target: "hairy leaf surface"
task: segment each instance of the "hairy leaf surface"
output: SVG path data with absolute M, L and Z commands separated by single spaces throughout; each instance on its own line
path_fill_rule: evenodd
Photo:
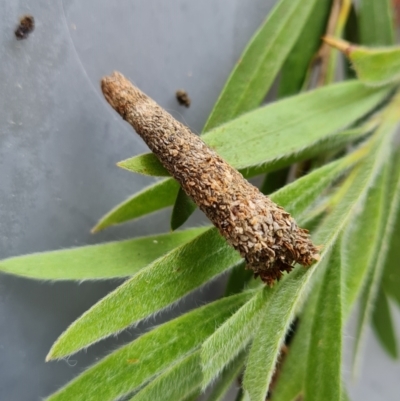
M 201 354 L 202 367 L 204 377 L 203 384 L 204 389 L 224 368 L 248 344 L 252 337 L 251 333 L 255 333 L 263 317 L 260 312 L 264 310 L 273 291 L 267 288 L 263 288 L 258 290 L 256 294 L 229 319 L 220 326 L 205 342 L 202 347 Z
M 191 241 L 160 258 L 142 270 L 92 307 L 73 323 L 57 340 L 50 351 L 49 359 L 60 358 L 76 352 L 143 319 L 170 305 L 200 286 L 231 267 L 240 261 L 240 256 L 234 249 L 226 245 L 225 241 L 218 233 L 216 229 L 209 229 L 203 234 Z
M 133 391 L 151 379 L 169 366 L 195 349 L 215 330 L 215 324 L 220 324 L 226 319 L 251 297 L 252 293 L 243 293 L 231 297 L 227 297 L 202 307 L 198 308 L 162 325 L 143 335 L 134 341 L 120 348 L 91 367 L 61 389 L 48 398 L 48 401 L 67 401 L 71 400 L 78 401 L 110 401 L 129 393 Z M 112 385 L 103 385 L 109 381 L 112 376 Z
M 342 362 L 341 358 L 342 350 L 342 301 L 340 239 L 337 242 L 333 248 L 331 257 L 323 281 L 319 298 L 316 306 L 315 317 L 312 326 L 310 344 L 307 362 L 304 401 L 318 401 L 323 400 L 340 401 L 341 393 L 341 366 Z
M 207 400 L 208 401 L 223 401 L 227 392 L 231 387 L 233 382 L 238 379 L 238 377 L 244 366 L 245 360 L 246 352 L 244 351 L 237 356 L 224 370 L 221 375 Z
M 43 280 L 94 280 L 127 277 L 133 275 L 152 262 L 173 249 L 193 239 L 204 232 L 207 227 L 189 229 L 179 232 L 136 238 L 123 241 L 106 243 L 63 250 L 39 253 L 5 259 L 0 262 L 0 271 L 31 278 Z
M 284 280 L 277 286 L 276 292 L 269 302 L 263 309 L 261 322 L 257 330 L 252 344 L 250 350 L 243 382 L 244 389 L 251 401 L 264 401 L 268 390 L 273 372 L 287 331 L 294 317 L 294 314 L 299 307 L 299 303 L 312 274 L 315 270 L 318 264 L 311 267 L 306 270 L 300 267 L 296 269 Z

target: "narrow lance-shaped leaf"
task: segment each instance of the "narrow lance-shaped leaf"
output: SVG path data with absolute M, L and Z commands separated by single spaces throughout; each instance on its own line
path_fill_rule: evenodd
M 386 217 L 382 223 L 382 228 L 380 231 L 380 243 L 371 265 L 366 285 L 361 296 L 360 311 L 356 333 L 356 340 L 354 348 L 354 371 L 357 371 L 360 360 L 360 350 L 364 339 L 366 326 L 369 322 L 372 316 L 373 306 L 378 293 L 389 244 L 389 240 L 392 234 L 398 210 L 400 199 L 400 174 L 399 163 L 397 159 L 391 174 L 390 180 L 391 184 L 391 189 L 385 206 L 387 213 Z
M 71 400 L 78 401 L 111 401 L 132 392 L 157 375 L 173 363 L 194 350 L 214 331 L 216 324 L 221 324 L 244 303 L 253 295 L 250 291 L 238 295 L 227 297 L 191 311 L 144 334 L 134 341 L 120 348 L 91 367 L 65 386 L 49 397 L 47 401 L 67 401 Z M 104 385 L 110 378 L 110 372 L 112 372 L 112 385 Z
M 262 101 L 273 82 L 285 59 L 294 45 L 299 34 L 307 22 L 317 0 L 280 0 L 270 13 L 265 22 L 253 37 L 227 81 L 205 126 L 204 131 L 207 131 L 241 114 L 257 107 Z
M 289 346 L 289 351 L 280 369 L 277 383 L 272 392 L 272 401 L 295 401 L 303 391 L 306 371 L 306 362 L 310 345 L 311 331 L 316 312 L 316 308 L 319 297 L 321 284 L 321 279 L 318 282 L 313 284 L 312 290 L 310 292 L 303 310 L 299 317 L 299 321 L 292 341 Z M 329 260 L 329 256 L 327 256 L 324 263 L 319 265 L 318 270 L 325 270 L 326 264 Z
M 391 314 L 390 307 L 386 296 L 381 286 L 379 291 L 375 302 L 373 315 L 372 318 L 373 327 L 378 338 L 381 344 L 391 357 L 397 358 L 398 354 L 396 337 L 393 325 L 393 320 Z
M 342 158 L 317 169 L 286 186 L 271 195 L 271 199 L 278 204 L 285 205 L 285 210 L 294 215 L 298 219 L 305 210 L 309 206 L 318 198 L 324 189 L 331 185 L 336 179 L 364 156 L 366 152 L 366 147 L 362 147 L 356 151 Z
M 317 264 L 306 270 L 299 268 L 294 271 L 284 280 L 279 284 L 275 294 L 267 305 L 263 309 L 261 322 L 254 336 L 254 340 L 250 349 L 249 355 L 243 381 L 244 390 L 248 394 L 250 401 L 264 401 L 270 384 L 271 379 L 282 344 L 287 331 L 293 319 L 295 311 L 299 306 L 299 302 L 312 275 L 316 268 Z
M 342 270 L 344 298 L 343 303 L 343 313 L 346 318 L 350 312 L 352 306 L 356 300 L 365 281 L 367 275 L 368 269 L 372 262 L 380 243 L 381 230 L 379 228 L 382 222 L 385 220 L 384 215 L 386 212 L 384 199 L 387 194 L 387 177 L 381 173 L 375 183 L 370 189 L 365 201 L 355 213 L 345 230 L 342 245 Z
M 158 160 L 153 153 L 146 153 L 118 162 L 117 166 L 127 170 L 133 172 L 145 175 L 158 176 L 156 177 L 169 176 L 171 175 L 168 172 Z
M 397 302 L 398 306 L 400 305 L 400 265 L 398 262 L 400 259 L 400 213 L 398 213 L 394 226 L 394 230 L 390 240 L 390 244 L 386 261 L 384 271 L 382 283 L 384 288 L 385 293 Z
M 281 75 L 278 94 L 281 97 L 295 94 L 301 90 L 310 64 L 321 43 L 320 37 L 324 34 L 326 24 L 331 6 L 332 0 L 326 0 L 324 1 L 316 1 L 311 12 L 308 17 L 307 21 L 304 25 L 302 31 L 298 37 L 296 42 L 289 54 L 281 70 Z
M 193 239 L 204 232 L 208 228 L 202 227 L 178 232 L 137 238 L 123 241 L 106 243 L 95 245 L 49 252 L 38 253 L 6 259 L 0 262 L 0 271 L 16 275 L 43 280 L 94 280 L 127 277 L 135 274 L 150 263 L 175 248 Z
M 366 45 L 379 46 L 391 45 L 395 43 L 394 24 L 394 20 L 392 0 L 361 0 L 359 6 L 358 14 L 359 16 L 360 38 L 362 44 Z
M 358 82 L 349 82 L 323 88 L 277 102 L 250 113 L 222 126 L 203 136 L 204 140 L 232 165 L 240 169 L 250 168 L 255 169 L 255 173 L 262 171 L 262 165 L 267 164 L 270 169 L 280 168 L 285 165 L 289 165 L 301 155 L 301 158 L 308 157 L 321 151 L 321 141 L 330 136 L 334 144 L 337 131 L 349 125 L 377 106 L 388 94 L 390 90 L 386 88 L 376 89 L 366 88 Z M 146 189 L 116 207 L 99 221 L 94 231 L 98 231 L 111 225 L 121 223 L 174 204 L 178 190 L 178 184 L 172 180 L 165 180 Z M 311 146 L 313 152 L 308 151 Z
M 365 84 L 373 86 L 382 86 L 391 83 L 397 83 L 400 79 L 400 47 L 370 48 L 353 45 L 346 41 L 325 36 L 324 40 L 329 44 L 335 47 L 344 53 L 351 63 L 359 79 Z
M 107 336 L 116 333 L 177 301 L 188 293 L 231 267 L 240 261 L 240 256 L 234 249 L 226 245 L 225 241 L 218 233 L 216 229 L 210 229 L 201 235 L 157 260 L 142 270 L 92 307 L 71 325 L 57 340 L 50 351 L 48 359 L 60 358 L 76 352 Z
M 267 288 L 263 288 L 258 290 L 256 294 L 229 319 L 212 334 L 205 342 L 202 347 L 201 354 L 201 358 L 203 374 L 203 388 L 206 388 L 211 381 L 216 377 L 233 358 L 247 346 L 258 326 L 263 318 L 261 312 L 264 311 L 273 290 Z
M 324 220 L 317 231 L 314 236 L 314 242 L 324 244 L 325 248 L 328 244 L 333 245 L 337 237 L 347 225 L 365 199 L 369 190 L 374 184 L 376 179 L 391 153 L 392 145 L 393 126 L 392 115 L 396 109 L 398 100 L 394 100 L 386 112 L 387 121 L 382 124 L 368 143 L 369 151 L 368 155 L 358 165 L 352 172 L 348 180 L 346 180 L 351 182 L 351 186 L 340 199 L 336 205 L 332 205 L 333 210 Z
M 207 401 L 223 401 L 225 398 L 227 392 L 230 388 L 235 380 L 237 380 L 244 366 L 246 353 L 247 352 L 243 351 L 225 368 L 213 389 Z
M 166 370 L 159 376 L 156 378 L 129 400 L 132 401 L 147 401 L 152 400 L 175 401 L 184 401 L 193 394 L 197 392 L 201 384 L 202 376 L 200 364 L 200 351 L 195 351 L 194 353 L 186 357 Z
M 400 210 L 398 210 L 394 221 L 392 234 L 390 238 L 389 247 L 387 255 L 382 279 L 382 283 L 385 293 L 396 301 L 400 306 L 400 270 L 398 261 L 400 260 Z M 390 188 L 393 188 L 392 182 L 395 178 L 396 171 L 400 170 L 400 151 L 398 148 L 394 155 L 395 164 L 392 169 L 392 176 L 393 178 L 390 178 Z
M 304 146 L 297 149 L 290 148 L 284 149 L 280 159 L 278 159 L 275 154 L 272 158 L 268 159 L 269 153 L 273 153 L 274 149 L 266 149 L 264 153 L 265 161 L 259 166 L 246 167 L 239 169 L 245 177 L 251 177 L 267 171 L 274 171 L 278 168 L 287 166 L 295 162 L 303 160 L 319 154 L 325 151 L 335 151 L 350 143 L 359 139 L 371 131 L 374 127 L 374 123 L 369 123 L 359 127 L 339 132 L 331 132 L 322 137 L 305 144 Z M 153 153 L 143 154 L 126 160 L 126 164 L 129 165 L 129 171 L 136 173 L 143 173 L 144 166 L 138 171 L 134 169 L 136 165 L 145 166 L 146 174 L 152 176 L 160 176 L 161 171 L 159 167 L 163 168 L 161 164 Z M 225 147 L 230 145 L 221 143 L 216 151 L 223 151 Z M 231 160 L 227 157 L 227 161 L 235 168 L 237 160 Z M 263 141 L 276 141 L 271 137 L 269 138 L 263 138 Z M 238 144 L 245 149 L 247 145 L 244 141 L 243 143 Z M 207 141 L 207 135 L 201 137 Z M 147 161 L 151 162 L 146 166 Z M 265 142 L 267 146 L 269 142 Z
M 356 178 L 353 182 L 352 187 L 328 217 L 321 228 L 314 237 L 317 243 L 323 243 L 324 247 L 321 256 L 321 260 L 317 266 L 318 267 L 325 258 L 354 213 L 359 203 L 362 202 L 368 190 L 375 180 L 379 170 L 386 160 L 391 141 L 390 135 L 385 137 L 384 135 L 385 131 L 380 131 L 375 134 L 373 139 L 370 143 L 370 153 L 368 156 L 353 173 Z M 293 395 L 296 391 L 296 386 L 292 387 Z M 258 387 L 258 395 L 263 394 Z M 288 400 L 288 398 L 281 398 L 277 400 Z M 301 380 L 301 375 L 296 377 Z M 277 391 L 277 398 L 279 393 Z
M 307 369 L 305 381 L 305 388 L 304 401 L 318 401 L 322 400 L 339 401 L 341 396 L 342 332 L 342 298 L 341 275 L 340 240 L 339 238 L 332 251 L 331 257 L 325 273 L 312 327 L 309 351 L 307 361 Z
M 317 89 L 313 91 L 278 101 L 258 109 L 223 125 L 203 135 L 202 139 L 234 167 L 246 174 L 246 169 L 257 168 L 258 173 L 263 168 L 271 170 L 289 165 L 294 161 L 317 154 L 323 149 L 328 149 L 337 144 L 342 145 L 358 138 L 372 128 L 368 125 L 358 130 L 346 131 L 342 133 L 336 132 L 345 128 L 375 107 L 389 94 L 390 89 L 380 88 L 367 88 L 356 80 Z
M 172 205 L 176 198 L 179 189 L 179 185 L 174 179 L 166 179 L 151 185 L 129 198 L 115 207 L 102 218 L 92 230 L 92 232 L 96 232 L 113 225 L 122 223 L 148 214 Z

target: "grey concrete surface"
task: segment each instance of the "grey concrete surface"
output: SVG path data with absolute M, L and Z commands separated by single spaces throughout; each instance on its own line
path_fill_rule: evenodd
M 164 211 L 93 236 L 89 232 L 99 217 L 125 198 L 153 181 L 149 178 L 130 174 L 115 167 L 116 162 L 146 150 L 145 145 L 110 108 L 101 96 L 98 83 L 102 75 L 119 69 L 175 116 L 199 133 L 231 69 L 246 43 L 272 6 L 275 0 L 207 0 L 199 1 L 177 0 L 164 1 L 158 0 L 85 1 L 37 0 L 28 1 L 2 0 L 0 7 L 0 258 L 34 252 L 65 248 L 169 230 L 169 211 Z M 66 361 L 45 364 L 44 359 L 52 343 L 67 326 L 90 306 L 116 286 L 119 282 L 75 283 L 38 282 L 0 275 L 0 400 L 17 401 L 40 400 L 81 372 L 83 368 L 102 357 L 119 344 L 129 341 L 141 330 L 142 326 L 100 343 Z M 366 375 L 350 392 L 354 400 L 397 400 L 400 393 L 400 364 L 389 362 L 374 340 L 370 340 L 364 362 Z M 217 281 L 162 316 L 162 320 L 217 296 L 222 286 Z M 13 33 L 20 16 L 26 13 L 32 14 L 36 20 L 36 29 L 26 41 L 16 41 Z M 185 88 L 192 99 L 192 107 L 186 109 L 177 105 L 174 95 L 177 88 Z

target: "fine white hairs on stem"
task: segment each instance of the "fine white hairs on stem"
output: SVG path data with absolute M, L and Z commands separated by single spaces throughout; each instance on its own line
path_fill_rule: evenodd
M 110 76 L 104 77 L 101 82 L 102 91 L 107 101 L 139 134 L 169 172 L 180 184 L 183 189 L 207 216 L 231 245 L 245 258 L 248 267 L 267 284 L 271 285 L 281 277 L 283 271 L 289 272 L 295 263 L 308 267 L 318 259 L 318 248 L 312 243 L 307 230 L 300 228 L 292 217 L 281 207 L 277 205 L 255 187 L 245 180 L 241 174 L 227 163 L 187 127 L 177 121 L 154 101 L 134 86 L 121 73 L 115 72 Z

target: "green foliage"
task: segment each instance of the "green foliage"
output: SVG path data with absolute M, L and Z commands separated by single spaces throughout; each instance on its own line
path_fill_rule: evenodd
M 319 261 L 307 269 L 297 266 L 272 288 L 266 287 L 244 270 L 244 262 L 219 234 L 216 228 L 204 227 L 111 243 L 11 258 L 0 262 L 1 272 L 45 280 L 90 280 L 123 277 L 129 278 L 75 321 L 55 342 L 47 360 L 64 358 L 158 313 L 223 273 L 230 271 L 224 296 L 212 303 L 195 309 L 155 328 L 108 355 L 48 398 L 52 401 L 77 400 L 171 400 L 194 401 L 203 390 L 214 384 L 208 400 L 222 401 L 229 388 L 243 371 L 243 382 L 237 400 L 264 401 L 268 392 L 274 401 L 293 401 L 301 395 L 304 401 L 349 399 L 342 381 L 342 330 L 356 303 L 360 304 L 353 359 L 357 364 L 367 325 L 372 323 L 378 337 L 389 354 L 396 358 L 398 345 L 391 318 L 389 300 L 393 299 L 400 305 L 400 271 L 398 267 L 400 234 L 400 152 L 395 138 L 400 120 L 400 95 L 397 72 L 400 65 L 400 54 L 397 48 L 354 47 L 348 52 L 360 79 L 337 83 L 300 93 L 305 81 L 313 87 L 313 73 L 321 83 L 332 80 L 312 64 L 328 19 L 332 14 L 331 1 L 305 0 L 280 0 L 250 42 L 228 80 L 206 124 L 202 137 L 206 143 L 247 177 L 269 172 L 263 187 L 274 201 L 291 213 L 298 222 L 312 227 L 312 239 L 321 248 Z M 120 161 L 119 166 L 132 172 L 166 178 L 156 182 L 117 206 L 99 221 L 94 231 L 125 222 L 173 205 L 171 227 L 176 230 L 191 214 L 196 207 L 151 153 Z M 390 1 L 361 0 L 358 13 L 351 13 L 352 26 L 359 26 L 363 46 L 394 45 Z M 294 95 L 258 108 L 280 71 L 279 96 Z M 345 1 L 332 32 L 341 33 L 350 2 Z M 344 51 L 347 41 L 326 39 Z M 330 68 L 335 66 L 333 57 L 325 60 Z M 294 337 L 288 345 L 288 332 Z M 289 171 L 290 183 L 284 185 Z
M 40 253 L 6 259 L 0 262 L 0 270 L 4 272 L 36 279 L 53 280 L 95 280 L 127 277 L 135 274 L 154 261 L 175 248 L 193 239 L 208 229 L 204 228 L 194 228 L 178 232 L 151 236 L 101 244 L 57 251 Z
M 348 56 L 359 79 L 366 84 L 374 86 L 381 86 L 392 82 L 397 83 L 400 79 L 400 75 L 399 71 L 400 67 L 400 48 L 396 47 L 386 48 L 375 48 L 355 47 L 350 51 Z
M 295 94 L 301 90 L 305 82 L 308 70 L 309 70 L 314 57 L 320 45 L 320 38 L 325 33 L 326 25 L 332 3 L 332 0 L 320 1 L 315 2 L 312 10 L 304 26 L 302 31 L 298 37 L 297 41 L 282 67 L 281 72 L 281 77 L 279 85 L 279 96 L 282 97 Z
M 92 232 L 97 232 L 110 226 L 128 221 L 142 216 L 172 205 L 177 195 L 179 188 L 179 186 L 177 182 L 171 179 L 167 179 L 155 183 L 118 205 L 103 217 L 99 223 L 93 228 Z
M 147 153 L 138 156 L 121 161 L 116 165 L 129 171 L 145 175 L 149 175 L 161 177 L 164 176 L 169 176 L 168 172 L 159 161 L 152 153 Z
M 203 344 L 201 354 L 203 373 L 203 387 L 205 388 L 223 369 L 240 352 L 245 348 L 251 339 L 250 333 L 254 333 L 262 319 L 262 313 L 263 307 L 267 304 L 271 291 L 263 287 L 244 305 L 229 319 L 212 334 Z
M 393 23 L 394 21 L 391 0 L 361 0 L 359 7 L 359 17 L 360 37 L 361 43 L 370 46 L 382 46 L 395 44 L 395 36 Z
M 247 352 L 243 351 L 236 357 L 232 363 L 225 367 L 225 368 L 221 374 L 220 378 L 214 388 L 207 401 L 221 401 L 225 398 L 225 394 L 229 389 L 232 384 L 238 377 L 243 368 L 246 354 Z
M 131 278 L 96 304 L 70 326 L 58 339 L 50 351 L 48 359 L 60 358 L 76 352 L 111 334 L 116 333 L 172 304 L 193 290 L 231 267 L 240 260 L 239 255 L 232 248 L 228 247 L 213 227 L 186 244 L 179 247 L 151 263 Z M 208 249 L 210 251 L 205 254 L 204 249 Z M 122 310 L 121 305 L 125 305 Z
M 310 343 L 307 361 L 307 366 L 305 382 L 305 399 L 312 401 L 323 400 L 340 401 L 341 391 L 341 366 L 342 362 L 341 358 L 342 348 L 342 295 L 340 241 L 338 241 L 332 251 L 332 253 L 323 282 L 316 308 L 311 334 Z M 330 302 L 325 302 L 328 298 Z
M 48 401 L 64 401 L 73 399 L 75 401 L 96 401 L 100 399 L 104 401 L 110 401 L 129 393 L 139 388 L 176 361 L 199 348 L 204 340 L 213 333 L 216 324 L 221 324 L 244 303 L 253 295 L 247 291 L 231 297 L 227 297 L 192 311 L 172 321 L 165 323 L 140 337 L 134 341 L 122 347 L 87 370 L 81 375 L 50 397 Z M 109 379 L 112 374 L 113 386 L 103 386 Z M 185 335 L 190 326 L 192 336 Z M 90 394 L 85 390 L 90 386 Z

